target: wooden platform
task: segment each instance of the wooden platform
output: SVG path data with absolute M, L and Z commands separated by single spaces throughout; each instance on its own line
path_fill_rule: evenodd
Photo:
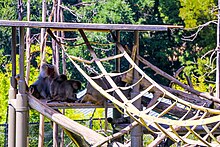
M 40 28 L 49 28 L 57 30 L 72 31 L 79 29 L 87 30 L 92 31 L 107 31 L 111 30 L 130 31 L 166 31 L 170 28 L 183 28 L 183 26 L 169 25 L 143 25 L 125 24 L 100 24 L 84 23 L 80 23 L 54 22 L 48 22 L 30 21 L 23 21 L 5 20 L 0 20 L 0 26 L 10 27 L 14 26 L 15 27 L 21 27 Z
M 76 103 L 60 102 L 53 102 L 47 103 L 48 100 L 40 100 L 42 103 L 52 108 L 57 109 L 71 109 L 73 108 L 78 109 L 83 108 L 81 109 L 88 108 L 104 108 L 104 106 L 103 105 L 99 105 L 84 103 Z M 112 103 L 108 103 L 108 108 L 114 108 L 114 105 Z

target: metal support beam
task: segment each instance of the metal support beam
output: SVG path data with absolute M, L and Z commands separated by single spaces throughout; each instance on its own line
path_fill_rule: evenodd
M 18 88 L 18 93 L 16 99 L 16 147 L 26 147 L 27 145 L 28 126 L 28 110 L 27 95 L 25 94 L 26 88 L 24 76 L 24 27 L 19 27 L 19 66 L 19 71 L 20 79 L 18 82 L 19 87 Z
M 11 101 L 15 99 L 16 98 L 17 88 L 17 82 L 15 78 L 16 74 L 16 27 L 12 27 L 12 42 L 11 46 L 12 50 L 11 49 L 12 66 L 12 76 L 10 80 L 9 98 L 9 105 L 8 110 L 9 114 L 8 121 L 9 126 L 8 129 L 8 147 L 15 147 L 15 140 L 16 122 L 16 116 L 15 109 L 11 103 Z
M 131 134 L 131 146 L 134 147 L 142 147 L 143 145 L 143 136 L 142 127 L 143 126 L 140 125 L 136 126 L 136 127 L 132 129 Z M 140 54 L 139 53 L 139 33 L 140 32 L 136 31 L 134 33 L 134 46 L 135 44 L 137 46 L 137 50 L 136 55 Z M 131 98 L 132 98 L 139 94 L 140 85 L 138 83 L 133 89 L 131 93 Z M 142 109 L 141 100 L 142 99 L 139 99 L 133 103 L 135 107 L 139 109 L 140 110 Z M 139 78 L 139 74 L 138 72 L 134 70 L 133 83 L 136 83 L 137 82 Z M 135 58 L 135 62 L 138 66 L 139 63 L 140 62 L 136 59 Z

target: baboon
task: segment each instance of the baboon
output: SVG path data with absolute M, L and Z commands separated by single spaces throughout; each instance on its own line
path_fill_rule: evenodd
M 57 95 L 54 96 L 52 100 L 48 101 L 49 102 L 55 101 L 62 102 L 69 100 L 73 101 L 77 101 L 76 94 L 79 89 L 81 89 L 81 82 L 77 80 L 66 80 L 62 82 L 61 82 L 58 87 Z
M 58 93 L 59 87 L 61 83 L 67 80 L 67 79 L 66 75 L 62 74 L 52 80 L 51 84 L 50 85 L 50 92 L 51 98 L 54 98 Z
M 50 94 L 49 87 L 52 80 L 58 76 L 58 73 L 56 67 L 53 65 L 45 63 L 41 63 L 43 64 L 40 67 L 40 73 L 38 77 L 37 81 L 36 81 L 30 86 L 29 91 L 32 95 L 39 99 L 43 98 L 44 99 L 50 99 Z
M 83 97 L 81 101 L 82 103 L 85 102 L 90 102 L 94 104 L 101 105 L 103 105 L 106 100 L 107 99 L 103 97 L 105 96 L 102 96 L 100 92 L 98 91 L 88 82 L 86 88 L 87 88 L 87 92 L 86 93 Z M 107 90 L 110 86 L 106 80 L 105 78 L 101 78 L 97 79 L 94 79 L 94 83 L 95 82 L 101 87 L 105 90 Z M 93 77 L 97 76 L 97 74 L 93 73 L 91 73 L 90 76 Z
M 151 92 L 153 95 L 153 97 L 149 103 L 147 107 L 148 108 L 155 104 L 159 97 L 162 96 L 163 96 L 163 92 L 156 87 L 155 86 L 148 91 Z M 147 79 L 143 78 L 140 82 L 139 85 L 140 83 L 140 91 L 142 91 L 148 88 L 148 87 L 152 85 Z M 127 73 L 120 76 L 122 77 L 121 80 L 123 81 L 127 81 L 125 82 L 129 81 L 130 83 L 127 84 L 131 84 L 133 77 L 134 76 L 129 73 Z M 131 92 L 130 90 L 129 92 Z
M 90 102 L 94 104 L 101 105 L 103 105 L 106 100 L 106 98 L 98 91 L 88 82 L 86 87 L 87 89 L 87 91 L 85 95 L 82 99 L 81 102 Z M 94 79 L 94 83 L 95 82 L 101 87 L 105 90 L 112 88 L 108 81 L 107 81 L 105 77 L 97 79 Z M 121 86 L 121 87 L 125 86 L 126 83 L 121 80 L 121 76 L 114 76 L 116 77 L 112 77 L 113 81 L 118 85 L 116 86 Z M 114 92 L 110 92 L 112 93 L 108 93 L 110 94 L 116 98 L 117 99 L 121 101 L 120 97 Z M 122 92 L 127 96 L 125 97 L 129 96 L 129 91 L 131 90 L 126 90 Z M 97 74 L 93 73 L 91 73 L 90 76 L 93 77 L 97 76 Z

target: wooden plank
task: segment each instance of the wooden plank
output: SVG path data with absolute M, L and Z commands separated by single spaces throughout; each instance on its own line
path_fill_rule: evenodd
M 102 105 L 98 105 L 86 103 L 76 103 L 60 102 L 53 102 L 47 103 L 46 101 L 48 100 L 42 100 L 44 99 L 40 100 L 42 103 L 54 109 L 72 109 L 72 108 L 76 109 L 93 108 L 104 108 L 104 106 Z M 107 107 L 110 108 L 114 108 L 114 105 L 111 103 L 109 103 Z
M 70 131 L 74 134 L 76 138 L 78 143 L 79 143 L 83 146 L 90 146 L 96 143 L 101 140 L 105 139 L 105 137 L 86 127 L 76 122 L 61 114 L 49 107 L 42 103 L 37 99 L 30 95 L 28 95 L 29 103 L 30 107 L 31 107 L 39 112 L 43 115 L 60 125 Z M 108 145 L 103 145 L 106 146 Z
M 90 30 L 98 31 L 99 30 L 112 30 L 131 31 L 167 31 L 168 28 L 183 28 L 183 26 L 167 25 L 143 25 L 125 24 L 100 24 L 82 23 L 77 23 L 59 22 L 55 22 L 57 23 L 51 22 L 47 22 L 29 21 L 22 21 L 4 20 L 0 20 L 0 26 L 11 27 L 11 26 L 15 26 L 19 27 L 19 26 L 35 28 L 49 28 L 63 30 L 61 29 L 68 30 L 75 30 L 79 29 Z

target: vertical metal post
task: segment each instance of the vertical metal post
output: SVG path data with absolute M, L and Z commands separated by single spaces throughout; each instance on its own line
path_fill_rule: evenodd
M 18 93 L 16 99 L 16 147 L 25 147 L 27 146 L 28 124 L 28 110 L 27 95 L 25 94 L 26 88 L 24 76 L 24 27 L 20 27 L 19 30 L 19 69 L 20 80 L 18 82 L 19 87 L 18 88 Z
M 143 126 L 139 125 L 138 126 L 132 129 L 131 134 L 131 146 L 134 147 L 142 147 L 143 145 L 143 139 L 142 135 L 143 135 L 142 131 L 142 127 Z M 140 54 L 139 53 L 139 33 L 140 32 L 136 31 L 134 33 L 134 43 L 137 47 L 137 50 L 136 55 Z M 139 89 L 140 85 L 138 83 L 133 89 L 131 93 L 131 98 L 132 98 L 139 94 Z M 136 108 L 140 110 L 142 109 L 141 100 L 142 99 L 139 99 L 133 103 Z M 138 72 L 134 70 L 133 83 L 136 83 L 137 82 L 139 78 L 139 74 Z M 135 57 L 135 62 L 138 66 L 139 62 Z
M 217 33 L 217 56 L 216 63 L 217 61 L 216 66 L 216 94 L 217 98 L 220 98 L 220 0 L 218 0 L 218 18 Z
M 14 99 L 15 101 L 17 90 L 17 82 L 15 78 L 16 74 L 16 27 L 12 27 L 12 41 L 11 48 L 12 48 L 11 52 L 12 62 L 12 76 L 10 80 L 9 98 L 9 105 L 8 110 L 9 114 L 8 121 L 9 126 L 8 127 L 8 147 L 15 147 L 15 140 L 16 122 L 16 116 L 15 109 L 12 105 L 11 103 Z

